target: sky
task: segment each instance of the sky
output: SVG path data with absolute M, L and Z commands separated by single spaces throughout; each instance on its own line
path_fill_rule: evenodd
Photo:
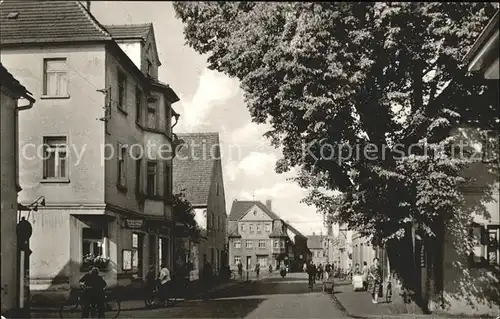
M 262 136 L 269 128 L 264 125 L 258 125 L 252 122 L 237 80 L 220 73 L 207 69 L 206 56 L 202 56 L 186 45 L 181 21 L 177 19 L 171 2 L 91 1 L 91 12 L 101 24 L 128 24 L 153 23 L 159 57 L 162 64 L 159 69 L 159 80 L 169 84 L 176 92 L 181 100 L 172 106 L 181 116 L 179 123 L 174 129 L 174 133 L 199 132 L 219 132 L 220 136 L 226 207 L 229 214 L 233 200 L 272 200 L 272 208 L 283 220 L 287 221 L 304 234 L 320 233 L 323 229 L 322 217 L 313 206 L 307 206 L 299 201 L 306 196 L 306 191 L 302 189 L 294 182 L 288 180 L 294 173 L 278 174 L 274 171 L 276 160 L 282 157 L 281 152 L 273 148 L 268 140 Z

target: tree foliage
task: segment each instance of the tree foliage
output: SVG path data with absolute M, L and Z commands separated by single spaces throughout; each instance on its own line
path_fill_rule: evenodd
M 332 220 L 343 223 L 365 235 L 373 236 L 375 243 L 405 236 L 413 225 L 418 225 L 423 237 L 431 238 L 436 235 L 436 227 L 460 212 L 465 200 L 460 188 L 471 179 L 462 174 L 465 168 L 478 161 L 477 157 L 456 155 L 456 145 L 462 134 L 472 141 L 488 130 L 498 132 L 498 87 L 486 85 L 480 76 L 469 75 L 461 60 L 499 6 L 492 3 L 382 2 L 177 2 L 173 5 L 178 16 L 185 25 L 185 36 L 188 44 L 201 54 L 208 54 L 209 67 L 239 79 L 252 120 L 258 123 L 269 123 L 273 129 L 265 134 L 274 146 L 282 148 L 283 158 L 277 162 L 276 172 L 283 172 L 295 167 L 301 172 L 296 179 L 300 186 L 311 190 L 304 202 L 315 205 Z M 489 195 L 487 188 L 497 179 L 498 170 L 491 170 L 481 176 L 485 197 Z M 455 130 L 463 125 L 479 129 L 473 135 Z M 463 147 L 465 155 L 472 154 L 472 147 Z M 338 190 L 342 195 L 333 195 L 325 191 Z
M 457 185 L 462 180 L 457 176 L 463 164 L 460 159 L 450 160 L 450 128 L 459 121 L 466 122 L 480 119 L 482 127 L 497 128 L 498 108 L 484 108 L 481 119 L 473 109 L 492 95 L 483 94 L 484 86 L 465 78 L 465 71 L 460 61 L 495 11 L 495 5 L 486 3 L 307 3 L 214 2 L 179 2 L 174 4 L 178 17 L 184 22 L 187 43 L 200 53 L 209 53 L 209 67 L 239 79 L 253 120 L 258 123 L 269 122 L 273 129 L 266 134 L 276 146 L 282 147 L 284 158 L 277 163 L 277 171 L 282 172 L 299 165 L 302 173 L 298 180 L 301 186 L 313 189 L 306 202 L 317 204 L 354 228 L 384 238 L 398 233 L 406 224 L 418 221 L 427 224 L 440 214 L 451 211 L 457 199 Z M 319 189 L 334 189 L 343 192 L 343 209 L 331 210 L 336 206 L 324 205 L 333 199 Z M 452 79 L 467 83 L 449 90 L 454 101 L 437 101 L 438 94 Z M 350 151 L 368 148 L 376 149 L 377 156 L 349 156 Z M 430 154 L 423 155 L 422 150 L 408 151 L 407 146 L 417 144 L 428 149 Z M 395 154 L 394 144 L 403 148 L 402 157 Z M 461 103 L 453 108 L 449 106 L 464 98 L 472 104 Z
M 199 241 L 201 234 L 201 230 L 195 219 L 195 214 L 194 209 L 191 204 L 186 198 L 184 189 L 178 193 L 173 195 L 173 212 L 174 220 L 180 223 L 184 226 L 184 230 L 187 236 L 195 242 Z

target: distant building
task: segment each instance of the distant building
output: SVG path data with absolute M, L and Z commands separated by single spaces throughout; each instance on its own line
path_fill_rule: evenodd
M 35 101 L 30 92 L 0 64 L 0 92 L 1 96 L 0 111 L 0 123 L 1 141 L 0 145 L 1 171 L 1 233 L 2 237 L 1 246 L 2 261 L 1 266 L 1 285 L 2 289 L 1 306 L 1 314 L 7 317 L 15 317 L 11 315 L 17 310 L 24 307 L 22 294 L 19 290 L 21 285 L 25 280 L 19 269 L 24 268 L 18 260 L 19 251 L 25 249 L 17 241 L 16 227 L 18 223 L 18 202 L 17 193 L 22 189 L 19 182 L 18 159 L 18 111 L 30 109 Z M 18 100 L 24 101 L 18 106 Z
M 291 239 L 288 234 L 288 226 L 277 214 L 272 211 L 271 202 L 269 199 L 265 205 L 259 201 L 241 201 L 235 200 L 232 205 L 231 212 L 228 219 L 229 259 L 231 268 L 236 269 L 239 262 L 241 262 L 244 268 L 252 272 L 256 264 L 259 263 L 261 268 L 267 268 L 270 264 L 274 268 L 278 268 L 280 264 L 291 265 L 290 257 L 293 256 L 293 247 Z
M 203 232 L 204 237 L 200 243 L 190 247 L 197 250 L 196 260 L 190 260 L 194 263 L 195 279 L 203 272 L 203 265 L 205 261 L 210 262 L 215 272 L 227 265 L 226 233 L 227 221 L 223 175 L 220 151 L 219 133 L 188 133 L 177 135 L 183 144 L 178 149 L 178 153 L 173 161 L 174 169 L 174 193 L 185 192 L 186 198 L 195 209 L 196 219 Z
M 325 265 L 328 261 L 327 257 L 328 253 L 328 236 L 318 235 L 317 236 L 314 232 L 311 236 L 307 236 L 307 245 L 312 255 L 312 262 L 317 265 L 320 264 Z
M 41 196 L 46 197 L 46 206 L 29 215 L 33 230 L 30 264 L 30 285 L 33 302 L 57 302 L 58 298 L 67 298 L 71 287 L 76 288 L 81 277 L 92 266 L 98 266 L 110 288 L 141 283 L 150 265 L 158 266 L 163 262 L 172 267 L 173 234 L 172 211 L 172 152 L 176 139 L 172 132 L 172 118 L 177 116 L 171 105 L 180 100 L 169 85 L 160 82 L 157 77 L 157 69 L 160 64 L 152 24 L 114 26 L 106 27 L 100 24 L 80 1 L 24 1 L 4 0 L 0 6 L 0 25 L 1 59 L 11 72 L 30 88 L 41 106 L 20 114 L 20 147 L 26 151 L 20 162 L 20 182 L 25 186 L 19 196 L 22 204 L 29 204 Z M 37 156 L 37 150 L 43 152 L 43 156 Z

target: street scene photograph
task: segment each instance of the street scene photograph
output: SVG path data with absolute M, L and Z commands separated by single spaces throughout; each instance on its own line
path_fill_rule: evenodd
M 485 318 L 500 319 L 500 211 L 499 2 L 329 2 L 0 0 L 1 319 L 28 318 L 257 318 L 406 319 Z

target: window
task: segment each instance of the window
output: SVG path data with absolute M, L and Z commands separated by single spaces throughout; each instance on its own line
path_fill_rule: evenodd
M 217 216 L 217 229 L 222 229 L 221 224 L 221 220 L 220 216 Z
M 153 76 L 152 69 L 152 63 L 148 58 L 147 63 L 147 74 L 151 76 Z
M 172 194 L 171 188 L 170 185 L 170 180 L 171 176 L 170 171 L 170 167 L 168 164 L 168 162 L 165 162 L 164 167 L 164 176 L 163 174 L 164 180 L 164 197 L 166 198 L 170 198 Z
M 44 137 L 43 142 L 44 146 L 43 169 L 43 179 L 66 179 L 68 174 L 67 169 L 68 154 L 67 153 L 67 144 L 66 137 Z
M 140 124 L 142 124 L 143 101 L 143 97 L 142 92 L 139 88 L 136 88 L 136 95 L 135 93 L 136 101 L 136 122 Z
M 251 240 L 246 240 L 246 248 L 252 248 L 253 247 L 252 242 Z
M 256 229 L 257 233 L 261 233 L 262 224 L 261 226 L 261 224 L 257 224 L 256 227 Z
M 284 240 L 280 240 L 280 248 L 285 248 L 285 241 Z
M 271 225 L 270 224 L 266 224 L 265 227 L 265 231 L 267 232 L 271 232 Z
M 268 265 L 268 258 L 265 256 L 258 256 L 257 258 L 257 262 L 259 263 L 261 268 L 266 268 Z
M 279 240 L 273 240 L 273 248 L 279 248 Z
M 241 241 L 239 240 L 235 240 L 234 243 L 234 248 L 241 248 Z
M 123 72 L 119 71 L 118 72 L 118 108 L 125 112 L 126 109 L 126 76 Z
M 241 257 L 239 256 L 234 256 L 234 261 L 233 259 L 234 265 L 239 265 L 237 264 L 241 263 Z
M 164 245 L 163 240 L 162 238 L 159 238 L 158 243 L 158 250 L 159 264 L 160 268 L 163 263 L 164 259 L 163 253 L 163 249 Z
M 123 189 L 126 188 L 126 165 L 127 149 L 125 145 L 120 145 L 119 143 L 118 148 L 119 152 L 118 157 L 118 184 L 119 188 Z
M 219 185 L 220 184 L 216 183 L 216 196 L 219 196 Z
M 254 232 L 254 226 L 255 225 L 251 224 L 249 226 L 249 232 L 252 233 Z
M 148 128 L 153 129 L 157 129 L 159 124 L 158 123 L 159 118 L 158 111 L 158 99 L 154 97 L 150 97 L 148 100 L 147 116 L 147 124 Z
M 132 270 L 133 272 L 138 274 L 139 276 L 142 272 L 142 250 L 141 239 L 142 239 L 139 234 L 133 232 L 132 237 Z
M 151 196 L 155 196 L 157 193 L 157 163 L 152 161 L 148 161 L 147 166 L 147 194 Z
M 136 186 L 135 184 L 136 193 L 140 194 L 141 192 L 141 183 L 142 173 L 141 175 L 142 167 L 142 161 L 140 158 L 136 160 Z
M 240 231 L 243 232 L 245 231 L 245 226 L 242 222 L 242 224 L 240 224 Z
M 60 97 L 64 97 L 68 96 L 68 68 L 66 58 L 60 58 L 56 59 L 44 59 L 44 71 L 43 94 L 46 96 Z
M 258 245 L 259 248 L 266 248 L 266 244 L 265 240 L 259 240 Z
M 494 266 L 500 264 L 499 247 L 498 241 L 500 236 L 500 225 L 491 225 L 485 226 L 473 223 L 469 229 L 469 236 L 473 244 L 473 248 L 469 255 L 469 266 L 474 267 L 483 267 Z
M 83 245 L 82 250 L 84 257 L 91 256 L 91 257 L 104 256 L 105 251 L 104 242 L 104 238 L 102 229 L 84 228 L 82 230 L 82 241 Z

